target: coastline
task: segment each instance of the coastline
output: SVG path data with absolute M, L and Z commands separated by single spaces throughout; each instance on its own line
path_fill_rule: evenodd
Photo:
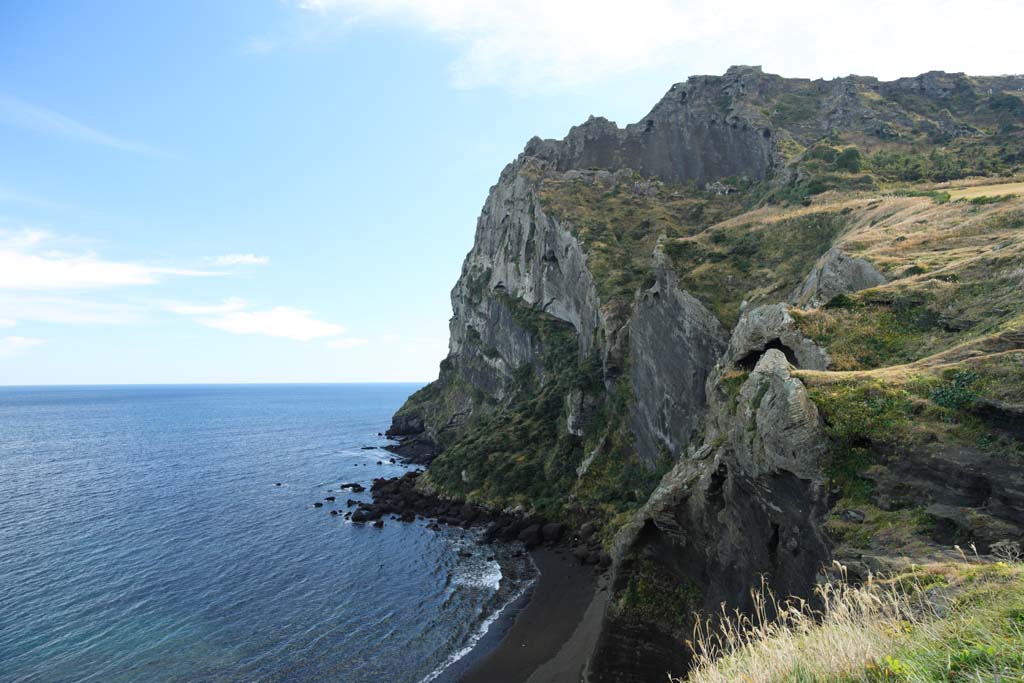
M 592 566 L 580 563 L 565 546 L 538 547 L 529 554 L 539 574 L 526 592 L 505 608 L 469 653 L 446 669 L 436 680 L 445 683 L 564 683 L 578 679 L 596 639 L 607 593 L 607 573 L 598 574 Z
M 441 524 L 468 528 L 481 524 L 488 525 L 480 542 L 503 548 L 496 553 L 502 569 L 502 584 L 507 598 L 481 621 L 482 632 L 451 660 L 420 683 L 571 683 L 580 679 L 598 638 L 608 595 L 610 560 L 585 528 L 578 536 L 567 533 L 559 523 L 549 537 L 547 527 L 533 519 L 492 513 L 473 505 L 444 500 L 415 493 L 415 480 L 420 472 L 409 472 L 401 478 L 375 481 L 371 488 L 373 503 L 359 506 L 370 515 L 354 521 L 371 520 L 383 514 L 402 514 L 404 521 L 411 521 L 412 512 L 431 521 L 431 525 Z M 383 447 L 409 464 L 428 468 L 434 454 L 417 440 L 399 437 L 390 430 L 386 437 L 398 442 Z M 528 580 L 521 561 L 523 544 L 527 549 L 527 560 L 537 574 Z

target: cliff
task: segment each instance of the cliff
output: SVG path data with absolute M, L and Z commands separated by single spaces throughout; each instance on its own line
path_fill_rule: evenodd
M 650 681 L 686 671 L 692 611 L 750 607 L 748 588 L 765 575 L 777 593 L 807 595 L 833 557 L 847 563 L 855 574 L 943 553 L 950 543 L 1024 541 L 1024 200 L 1014 197 L 1024 165 L 1024 78 L 932 73 L 891 82 L 856 76 L 828 81 L 787 79 L 736 66 L 720 77 L 700 76 L 674 86 L 642 121 L 622 128 L 598 117 L 572 129 L 563 141 L 532 139 L 490 190 L 452 298 L 451 343 L 438 380 L 411 396 L 388 432 L 408 451 L 433 461 L 418 485 L 434 494 L 579 526 L 590 521 L 614 559 L 612 588 L 601 636 L 586 668 L 590 681 Z

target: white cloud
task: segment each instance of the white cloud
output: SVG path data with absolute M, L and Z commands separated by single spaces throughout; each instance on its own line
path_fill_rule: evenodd
M 451 66 L 453 84 L 460 88 L 500 84 L 516 88 L 545 89 L 589 83 L 647 68 L 668 65 L 679 71 L 678 80 L 692 73 L 719 73 L 730 64 L 761 64 L 768 70 L 792 76 L 830 77 L 855 73 L 890 78 L 936 69 L 984 74 L 1019 70 L 1024 62 L 1024 41 L 1019 41 L 1019 28 L 1024 21 L 1024 4 L 1007 0 L 907 0 L 898 4 L 885 0 L 810 2 L 806 0 L 738 0 L 725 6 L 712 0 L 517 0 L 296 0 L 297 5 L 324 24 L 339 18 L 346 28 L 373 22 L 397 25 L 430 34 L 453 46 L 457 54 Z
M 365 345 L 369 343 L 367 339 L 351 337 L 343 337 L 326 342 L 328 347 L 338 349 L 350 349 Z
M 163 305 L 166 310 L 175 313 L 185 315 L 209 315 L 224 314 L 243 310 L 247 304 L 243 299 L 236 297 L 230 297 L 219 304 L 207 305 L 199 305 L 180 302 L 167 302 Z
M 60 113 L 28 103 L 12 96 L 0 94 L 0 123 L 24 129 L 56 135 L 67 138 L 104 146 L 128 152 L 150 155 L 159 154 L 159 151 L 149 145 L 117 137 L 86 125 Z
M 257 334 L 303 341 L 340 335 L 345 332 L 345 327 L 316 319 L 311 311 L 283 306 L 261 311 L 235 311 L 226 313 L 217 317 L 199 318 L 199 322 L 207 326 L 236 334 Z
M 50 296 L 20 292 L 16 294 L 0 294 L 0 316 L 7 319 L 63 324 L 97 324 L 116 325 L 137 323 L 144 319 L 144 310 L 132 305 L 97 302 L 74 297 Z
M 18 324 L 16 320 L 4 318 L 0 318 L 0 327 L 12 327 Z
M 45 343 L 45 340 L 35 338 L 16 336 L 7 336 L 0 339 L 0 357 L 8 357 L 13 356 L 31 348 Z
M 264 256 L 259 256 L 249 253 L 247 254 L 228 254 L 215 258 L 214 262 L 219 265 L 264 265 L 269 263 L 270 259 Z
M 218 304 L 196 304 L 172 301 L 161 303 L 163 309 L 177 314 L 191 316 L 200 324 L 236 334 L 255 334 L 304 341 L 322 338 L 333 338 L 340 337 L 346 331 L 343 326 L 317 319 L 311 311 L 287 306 L 279 306 L 264 310 L 246 310 L 247 304 L 242 298 L 231 297 Z M 335 348 L 350 348 L 367 342 L 361 338 L 339 338 L 328 342 Z
M 214 272 L 152 266 L 141 264 L 102 260 L 92 253 L 74 254 L 39 249 L 42 245 L 54 237 L 45 231 L 25 229 L 18 231 L 0 231 L 0 290 L 68 290 L 154 284 L 163 276 L 188 276 L 193 277 L 221 275 Z

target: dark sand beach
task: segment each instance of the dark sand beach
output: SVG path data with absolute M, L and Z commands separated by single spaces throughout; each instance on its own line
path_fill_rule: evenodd
M 566 548 L 540 548 L 531 554 L 539 572 L 539 577 L 526 595 L 508 610 L 492 635 L 501 638 L 496 644 L 492 638 L 482 639 L 476 651 L 469 656 L 458 681 L 466 683 L 570 683 L 577 680 L 596 637 L 607 591 L 603 589 L 606 579 L 597 575 L 592 566 L 580 564 Z

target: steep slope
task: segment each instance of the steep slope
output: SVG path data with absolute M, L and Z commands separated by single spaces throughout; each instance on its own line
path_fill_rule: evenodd
M 1021 425 L 1024 414 L 1024 201 L 981 189 L 980 199 L 952 202 L 942 183 L 972 175 L 974 185 L 1020 174 L 1024 160 L 1024 77 L 979 78 L 938 72 L 887 83 L 860 76 L 821 82 L 784 78 L 737 66 L 721 77 L 695 77 L 672 88 L 645 119 L 624 129 L 594 117 L 560 141 L 532 139 L 491 190 L 453 296 L 450 349 L 437 381 L 410 397 L 389 430 L 412 453 L 436 455 L 419 485 L 437 494 L 578 525 L 591 520 L 614 559 L 613 594 L 587 676 L 594 681 L 648 681 L 685 670 L 689 658 L 683 644 L 695 609 L 715 610 L 722 601 L 744 609 L 749 586 L 766 574 L 777 591 L 807 595 L 827 560 L 838 556 L 859 571 L 939 552 L 944 543 L 972 540 L 981 545 L 1024 537 L 1024 475 Z

